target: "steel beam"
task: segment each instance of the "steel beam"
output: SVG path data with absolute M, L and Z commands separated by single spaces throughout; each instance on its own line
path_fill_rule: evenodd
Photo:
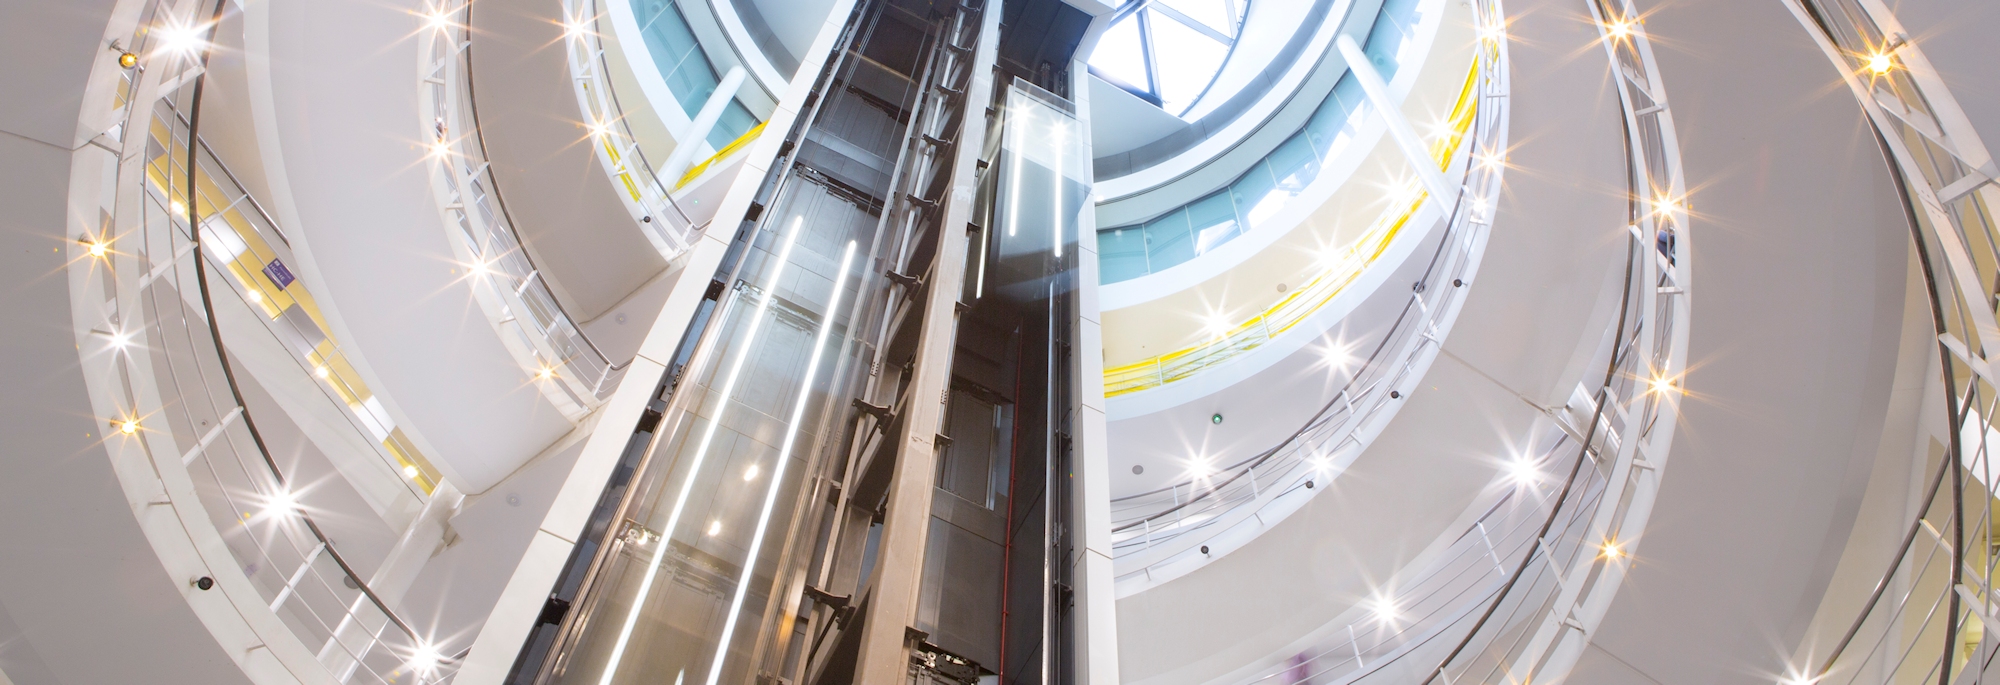
M 906 631 L 915 621 L 926 546 L 937 457 L 935 439 L 944 414 L 959 315 L 956 304 L 963 287 L 967 235 L 963 227 L 971 221 L 976 192 L 975 171 L 986 133 L 982 104 L 991 101 L 1001 0 L 987 0 L 982 11 L 978 45 L 966 72 L 970 74 L 960 105 L 965 112 L 942 221 L 935 266 L 923 292 L 925 300 L 908 404 L 892 443 L 896 452 L 872 582 L 872 597 L 863 629 L 854 683 L 893 683 L 906 681 L 910 647 Z

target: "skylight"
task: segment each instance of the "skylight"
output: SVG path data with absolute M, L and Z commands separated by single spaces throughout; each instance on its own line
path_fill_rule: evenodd
M 1091 55 L 1088 62 L 1096 74 L 1114 81 L 1176 115 L 1183 115 L 1197 102 L 1219 72 L 1235 41 L 1249 0 L 1129 0 Z

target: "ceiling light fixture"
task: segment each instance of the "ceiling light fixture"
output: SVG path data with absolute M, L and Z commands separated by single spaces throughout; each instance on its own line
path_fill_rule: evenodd
M 1885 75 L 1895 67 L 1891 55 L 1885 52 L 1878 52 L 1867 57 L 1866 64 L 1867 69 L 1876 75 Z
M 198 28 L 191 24 L 169 24 L 157 28 L 161 51 L 186 55 L 192 54 L 199 48 L 202 42 L 199 36 Z
M 716 520 L 711 522 L 707 530 L 707 536 L 713 536 L 718 535 L 722 529 L 722 523 L 718 520 Z
M 126 419 L 114 424 L 120 432 L 126 435 L 133 435 L 138 432 L 140 425 L 136 419 Z
M 1519 487 L 1523 487 L 1532 485 L 1539 481 L 1541 477 L 1537 461 L 1527 457 L 1523 456 L 1512 460 L 1506 464 L 1507 477 L 1511 483 Z
M 1390 597 L 1378 595 L 1371 603 L 1371 610 L 1378 622 L 1389 623 L 1396 621 L 1400 616 L 1398 608 Z
M 443 657 L 435 645 L 425 642 L 420 642 L 409 659 L 408 664 L 412 669 L 428 675 L 434 674 L 443 661 Z
M 1197 457 L 1189 460 L 1186 472 L 1189 479 L 1199 480 L 1208 478 L 1214 474 L 1214 468 L 1211 462 L 1205 457 Z
M 275 518 L 289 515 L 298 509 L 299 504 L 294 494 L 290 490 L 279 489 L 266 504 L 266 513 Z
M 1620 19 L 1609 23 L 1607 31 L 1614 39 L 1624 39 L 1629 37 L 1632 32 L 1632 22 Z
M 1663 395 L 1673 393 L 1677 391 L 1673 379 L 1664 376 L 1656 375 L 1649 380 L 1649 390 L 1654 393 Z

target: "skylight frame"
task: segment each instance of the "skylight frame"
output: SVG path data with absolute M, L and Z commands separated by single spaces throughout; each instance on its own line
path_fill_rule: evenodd
M 1114 77 L 1108 79 L 1175 116 L 1182 116 L 1195 108 L 1213 86 L 1234 52 L 1251 0 L 1210 0 L 1223 6 L 1230 25 L 1225 33 L 1160 0 L 1130 0 L 1115 12 L 1111 21 L 1113 26 L 1126 21 L 1133 21 L 1139 37 L 1141 63 L 1145 71 L 1145 83 L 1131 84 Z M 1223 49 L 1223 56 L 1196 95 L 1184 103 L 1174 103 L 1180 111 L 1168 109 L 1164 79 L 1160 70 L 1154 23 L 1162 18 L 1174 22 L 1219 44 Z M 1100 77 L 1108 76 L 1100 71 Z

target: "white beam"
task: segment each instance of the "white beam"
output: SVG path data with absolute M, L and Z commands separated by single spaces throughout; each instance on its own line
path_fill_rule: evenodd
M 1362 50 L 1349 35 L 1341 34 L 1336 40 L 1336 44 L 1372 105 L 1381 113 L 1392 137 L 1415 169 L 1424 187 L 1441 211 L 1449 213 L 1458 193 L 1444 178 L 1435 161 L 1404 115 L 1399 103 L 1392 98 L 1386 83 Z
M 687 130 L 676 142 L 675 148 L 662 168 L 659 177 L 662 183 L 673 184 L 685 173 L 694 155 L 716 124 L 729 103 L 745 81 L 746 71 L 739 65 L 730 69 L 701 108 Z

